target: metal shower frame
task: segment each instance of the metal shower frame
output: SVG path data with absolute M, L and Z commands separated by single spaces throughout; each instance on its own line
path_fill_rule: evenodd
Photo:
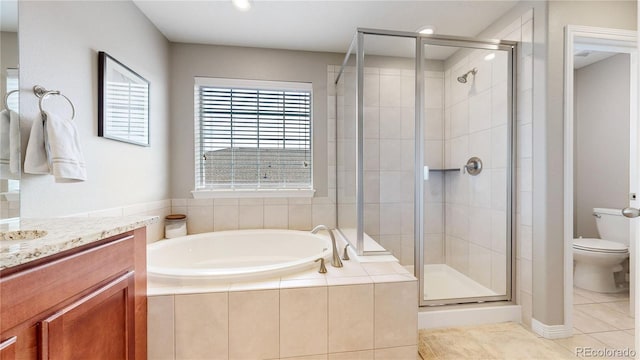
M 512 301 L 512 291 L 515 287 L 515 256 L 513 244 L 516 237 L 516 170 L 516 128 L 515 124 L 516 114 L 516 85 L 517 71 L 516 66 L 517 42 L 502 40 L 483 40 L 464 37 L 440 35 L 436 34 L 431 35 L 409 32 L 362 28 L 358 28 L 351 43 L 335 80 L 336 85 L 355 50 L 356 56 L 356 140 L 356 235 L 356 244 L 351 244 L 359 255 L 369 255 L 388 254 L 388 252 L 364 252 L 364 143 L 363 139 L 364 121 L 364 35 L 390 36 L 415 39 L 415 134 L 424 134 L 425 115 L 424 110 L 424 83 L 423 58 L 425 45 L 432 45 L 476 49 L 507 51 L 508 55 L 508 127 L 508 165 L 507 174 L 509 181 L 507 185 L 507 228 L 506 295 L 450 299 L 446 299 L 446 304 L 455 304 L 491 301 Z M 423 173 L 424 161 L 424 136 L 415 136 L 414 224 L 414 274 L 418 278 L 419 306 L 442 304 L 443 300 L 424 300 L 424 283 L 423 279 L 424 259 L 424 177 Z

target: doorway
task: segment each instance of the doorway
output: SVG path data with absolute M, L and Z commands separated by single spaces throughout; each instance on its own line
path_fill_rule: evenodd
M 564 246 L 565 257 L 564 293 L 565 335 L 584 333 L 610 347 L 606 342 L 604 333 L 617 331 L 631 339 L 634 323 L 636 282 L 635 267 L 639 237 L 636 221 L 621 217 L 621 210 L 629 206 L 638 207 L 637 193 L 640 189 L 638 146 L 638 100 L 636 31 L 576 26 L 567 26 L 565 36 L 565 109 Z M 583 249 L 581 245 L 595 239 L 594 246 L 602 246 L 604 227 L 612 220 L 619 222 L 615 229 L 623 228 L 621 240 L 616 239 L 615 244 L 627 242 L 629 257 L 614 266 L 609 274 L 610 286 L 599 284 L 584 272 L 582 262 L 585 255 L 593 256 L 592 247 Z

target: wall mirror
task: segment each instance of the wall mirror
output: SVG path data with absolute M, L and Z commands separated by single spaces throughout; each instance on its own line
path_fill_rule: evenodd
M 104 52 L 99 52 L 99 89 L 98 136 L 144 146 L 149 146 L 149 82 L 129 68 Z
M 18 40 L 18 2 L 14 0 L 2 0 L 0 4 L 0 98 L 2 102 L 2 108 L 0 112 L 0 223 L 16 220 L 20 217 L 20 184 L 21 168 L 20 152 L 19 105 Z

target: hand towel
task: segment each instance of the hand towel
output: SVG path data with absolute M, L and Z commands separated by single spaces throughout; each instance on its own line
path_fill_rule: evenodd
M 51 173 L 45 147 L 44 132 L 44 123 L 43 119 L 39 118 L 34 120 L 31 129 L 25 156 L 24 169 L 25 173 L 34 174 L 49 174 Z
M 0 112 L 0 178 L 5 179 L 20 179 L 20 141 L 19 118 L 18 114 L 11 110 L 5 109 Z
M 71 119 L 61 118 L 47 111 L 43 112 L 45 121 L 44 132 L 45 148 L 47 152 L 51 173 L 54 175 L 56 182 L 69 182 L 84 181 L 87 179 L 85 162 L 78 139 L 78 132 L 75 122 Z

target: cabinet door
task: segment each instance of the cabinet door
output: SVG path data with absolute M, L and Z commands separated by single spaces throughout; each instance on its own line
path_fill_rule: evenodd
M 63 309 L 41 322 L 41 359 L 93 359 L 97 360 L 130 359 L 134 359 L 134 315 L 133 272 L 128 272 Z
M 17 338 L 18 337 L 14 336 L 0 343 L 0 360 L 12 360 L 16 359 L 16 342 Z

